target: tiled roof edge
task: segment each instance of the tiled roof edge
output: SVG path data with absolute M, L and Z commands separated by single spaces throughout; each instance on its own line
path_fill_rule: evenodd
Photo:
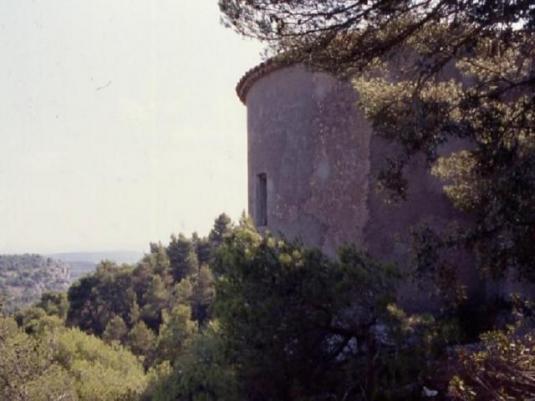
M 279 58 L 271 58 L 263 62 L 252 68 L 244 74 L 238 83 L 236 87 L 236 92 L 242 103 L 246 104 L 246 99 L 248 92 L 253 85 L 256 81 L 270 73 L 289 65 L 290 63 Z

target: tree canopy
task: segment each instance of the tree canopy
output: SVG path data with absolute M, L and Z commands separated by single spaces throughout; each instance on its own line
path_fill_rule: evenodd
M 446 57 L 454 57 L 463 46 L 472 44 L 476 38 L 489 38 L 501 40 L 512 40 L 525 33 L 532 33 L 535 28 L 535 8 L 530 0 L 509 1 L 505 0 L 403 0 L 328 0 L 319 2 L 312 0 L 219 0 L 224 22 L 242 34 L 254 37 L 267 42 L 275 53 L 291 52 L 291 57 L 315 63 L 320 62 L 325 63 L 338 70 L 365 66 L 373 58 L 383 56 L 396 47 L 406 44 L 417 35 L 434 30 L 439 26 L 446 27 L 453 41 L 443 42 L 444 35 L 436 35 L 429 44 L 433 46 L 437 60 Z

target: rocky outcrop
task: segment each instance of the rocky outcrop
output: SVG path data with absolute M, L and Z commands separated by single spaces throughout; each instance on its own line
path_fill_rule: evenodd
M 39 255 L 33 254 L 24 254 L 20 255 L 0 255 L 0 295 L 3 299 L 4 307 L 8 310 L 13 310 L 30 304 L 39 300 L 42 293 L 49 291 L 65 291 L 69 287 L 70 281 L 70 266 L 64 262 Z

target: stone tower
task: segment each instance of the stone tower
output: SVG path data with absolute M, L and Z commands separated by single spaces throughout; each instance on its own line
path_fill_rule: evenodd
M 351 84 L 326 73 L 311 71 L 302 65 L 281 65 L 268 61 L 249 71 L 238 84 L 237 93 L 247 108 L 248 130 L 248 186 L 249 212 L 258 227 L 291 239 L 300 238 L 305 245 L 317 247 L 332 256 L 343 243 L 353 243 L 378 258 L 397 262 L 401 266 L 407 265 L 411 256 L 411 228 L 424 224 L 440 231 L 453 221 L 466 219 L 450 203 L 443 192 L 441 183 L 429 173 L 422 160 L 414 159 L 406 170 L 409 181 L 407 200 L 397 204 L 387 204 L 376 188 L 375 177 L 388 156 L 395 151 L 394 146 L 373 134 L 373 129 L 357 105 L 358 96 Z M 453 263 L 466 265 L 466 255 L 458 253 L 453 256 Z M 443 152 L 452 151 L 453 144 L 444 147 Z
M 439 233 L 452 224 L 470 224 L 467 217 L 455 209 L 447 198 L 439 181 L 429 173 L 429 169 L 422 158 L 414 157 L 405 170 L 408 185 L 407 200 L 389 205 L 377 189 L 376 177 L 388 157 L 395 154 L 396 146 L 373 134 L 373 128 L 357 105 L 358 95 L 351 84 L 326 73 L 312 71 L 302 65 L 283 65 L 269 60 L 247 72 L 236 87 L 238 95 L 247 108 L 248 146 L 248 211 L 258 227 L 291 239 L 300 238 L 306 246 L 318 247 L 333 257 L 341 244 L 353 243 L 377 259 L 395 262 L 403 271 L 411 262 L 412 229 L 426 225 Z M 472 254 L 458 249 L 448 252 L 447 261 L 456 268 L 459 278 L 471 293 L 489 290 L 481 288 Z M 433 297 L 406 283 L 398 294 L 398 301 L 413 310 L 428 309 Z M 445 155 L 468 144 L 448 142 L 438 151 Z M 451 66 L 445 69 L 444 78 L 465 79 Z M 497 286 L 505 293 L 519 284 L 502 282 Z

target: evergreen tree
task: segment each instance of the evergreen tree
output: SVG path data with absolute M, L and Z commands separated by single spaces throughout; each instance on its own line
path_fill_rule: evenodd
M 131 305 L 131 307 L 128 316 L 128 322 L 130 327 L 133 327 L 139 320 L 141 316 L 141 311 L 138 304 L 136 300 L 134 299 Z
M 84 277 L 70 287 L 68 293 L 69 305 L 67 324 L 78 326 L 83 330 L 97 335 L 101 335 L 110 319 L 116 315 L 121 316 L 123 320 L 127 319 L 132 306 L 133 286 L 135 285 L 132 267 L 127 265 L 118 266 L 111 262 L 102 262 L 97 268 L 95 274 Z
M 138 401 L 147 384 L 147 378 L 144 373 L 143 368 L 137 357 L 121 346 L 107 344 L 100 339 L 86 334 L 76 329 L 65 329 L 57 333 L 57 349 L 54 349 L 54 360 L 64 369 L 68 371 L 70 376 L 75 379 L 75 386 L 79 401 L 115 401 L 119 400 Z M 61 399 L 59 398 L 50 398 L 46 401 Z
M 173 305 L 177 305 L 181 304 L 186 305 L 191 305 L 192 303 L 194 288 L 193 277 L 189 276 L 182 280 L 177 284 L 175 286 L 173 292 Z
M 209 235 L 209 240 L 212 246 L 212 249 L 216 249 L 220 245 L 221 245 L 225 237 L 230 234 L 232 227 L 232 222 L 229 216 L 224 213 L 222 213 L 215 219 L 213 227 Z
M 191 309 L 185 305 L 178 305 L 171 310 L 165 317 L 164 322 L 161 326 L 159 335 L 157 341 L 157 359 L 160 361 L 166 360 L 173 363 L 178 356 L 186 347 L 194 332 L 194 323 L 190 320 L 191 316 Z
M 170 261 L 168 256 L 166 247 L 160 244 L 151 244 L 151 252 L 142 259 L 149 264 L 154 272 L 162 277 L 167 282 L 167 276 L 170 275 Z
M 67 317 L 68 307 L 69 309 L 69 304 L 66 293 L 58 292 L 46 292 L 41 295 L 40 301 L 39 301 L 36 306 L 41 308 L 49 315 L 53 315 L 57 316 L 63 320 Z
M 138 401 L 146 386 L 147 380 L 140 363 L 134 355 L 117 345 L 110 347 L 98 338 L 86 334 L 77 329 L 66 329 L 58 316 L 44 316 L 44 320 L 55 319 L 60 325 L 45 331 L 29 335 L 17 326 L 14 319 L 0 317 L 0 399 L 8 401 L 115 401 L 119 400 Z
M 192 318 L 198 323 L 199 327 L 203 326 L 210 319 L 210 308 L 215 297 L 214 278 L 211 271 L 207 265 L 203 265 L 200 269 L 198 274 L 195 278 L 195 284 L 193 288 L 191 308 L 192 306 Z
M 159 275 L 154 275 L 151 280 L 150 285 L 145 294 L 143 300 L 143 306 L 141 312 L 141 316 L 147 325 L 153 330 L 157 330 L 162 320 L 162 310 L 167 307 L 169 300 L 169 294 L 165 286 L 163 281 Z
M 216 401 L 223 400 L 230 401 L 243 399 L 238 392 L 237 376 L 234 367 L 227 361 L 224 343 L 215 326 L 211 326 L 206 330 L 194 336 L 189 346 L 178 355 L 174 362 L 172 371 L 161 377 L 151 390 L 151 401 L 174 401 L 178 400 L 209 401 Z
M 132 276 L 132 284 L 136 297 L 139 306 L 142 306 L 145 292 L 147 292 L 152 280 L 153 273 L 151 264 L 146 261 L 142 261 L 134 268 Z M 130 302 L 129 308 L 133 307 L 131 299 L 127 300 Z
M 196 252 L 195 251 L 193 243 L 183 235 L 179 234 L 177 238 L 174 234 L 167 248 L 167 252 L 169 256 L 171 271 L 174 280 L 177 282 L 188 276 L 197 272 L 199 266 Z
M 18 329 L 14 321 L 9 318 L 0 318 L 0 367 L 0 399 L 12 401 L 45 401 L 63 398 L 68 401 L 78 401 L 73 379 L 63 368 L 53 362 L 53 349 L 44 341 L 40 341 L 40 338 L 31 336 Z
M 103 340 L 109 343 L 116 342 L 120 343 L 124 341 L 128 333 L 128 329 L 123 319 L 119 316 L 114 316 L 107 324 L 102 336 Z
M 36 334 L 42 332 L 42 326 L 43 320 L 46 315 L 46 311 L 39 307 L 32 307 L 22 310 L 18 311 L 14 316 L 17 322 L 18 326 L 22 328 L 27 334 Z
M 149 360 L 153 357 L 153 352 L 155 347 L 155 343 L 156 337 L 153 331 L 148 328 L 146 324 L 142 321 L 140 321 L 132 328 L 128 334 L 128 338 L 127 342 L 129 346 L 133 353 L 137 355 L 144 356 Z
M 388 399 L 387 393 L 392 390 L 388 375 L 380 376 L 392 352 L 381 353 L 373 329 L 378 322 L 387 316 L 386 305 L 394 300 L 397 276 L 393 268 L 372 261 L 352 248 L 341 249 L 338 261 L 329 260 L 317 250 L 311 250 L 268 236 L 264 238 L 251 226 L 242 226 L 234 231 L 218 252 L 215 265 L 220 279 L 216 281 L 217 296 L 215 306 L 217 320 L 220 324 L 222 337 L 230 361 L 234 361 L 243 398 L 269 400 L 314 400 L 331 398 L 364 399 Z M 394 358 L 400 357 L 400 350 Z
M 199 265 L 207 264 L 210 262 L 212 254 L 212 245 L 209 239 L 205 237 L 202 238 L 198 237 L 197 233 L 193 233 L 192 237 L 192 241 L 194 245 L 198 260 Z

